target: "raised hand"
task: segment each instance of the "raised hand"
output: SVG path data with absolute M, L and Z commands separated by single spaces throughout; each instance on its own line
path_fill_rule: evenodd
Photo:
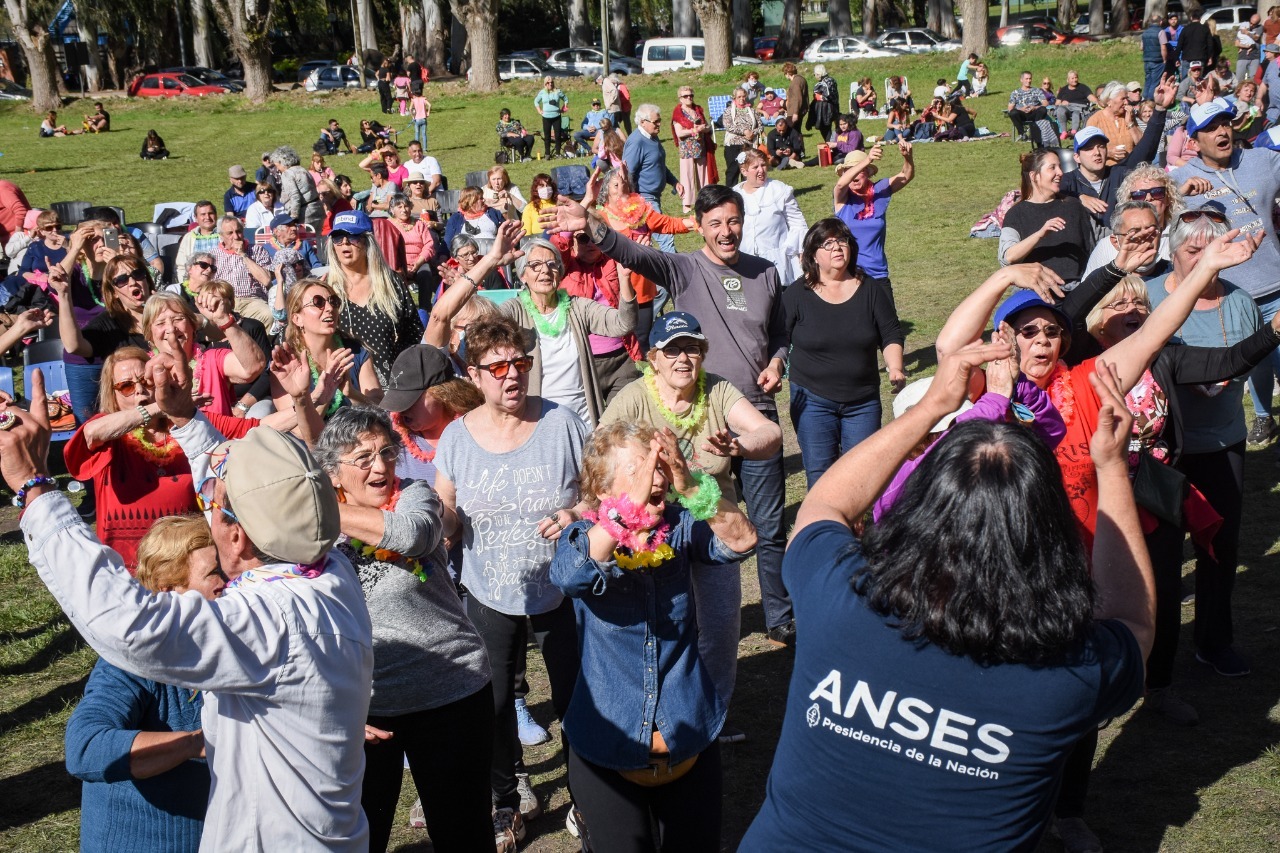
M 32 371 L 31 387 L 26 393 L 33 402 L 30 412 L 18 408 L 9 394 L 0 391 L 0 421 L 10 424 L 0 430 L 0 473 L 12 491 L 17 492 L 32 478 L 46 475 L 50 430 L 43 373 L 39 368 Z
M 1144 230 L 1138 234 L 1131 237 L 1117 234 L 1118 253 L 1115 262 L 1119 269 L 1128 274 L 1153 263 L 1158 253 L 1159 231 L 1153 227 Z
M 1051 303 L 1064 296 L 1066 292 L 1062 289 L 1063 281 L 1053 270 L 1040 264 L 1033 263 L 1011 265 L 1004 268 L 1005 278 L 1013 286 L 1034 291 L 1045 301 Z
M 488 253 L 495 258 L 495 263 L 499 266 L 510 264 L 524 253 L 518 248 L 520 241 L 524 235 L 524 229 L 522 223 L 516 220 L 506 220 L 498 227 L 496 236 Z
M 70 298 L 71 283 L 68 275 L 65 269 L 60 265 L 55 264 L 50 267 L 48 271 L 48 282 L 60 302 L 65 299 Z
M 195 299 L 196 305 L 201 314 L 213 325 L 219 327 L 224 326 L 230 318 L 230 306 L 226 305 L 220 295 L 211 290 L 205 290 L 196 294 Z
M 40 308 L 31 308 L 19 314 L 14 318 L 11 329 L 17 332 L 24 337 L 40 329 L 48 327 L 56 320 L 56 316 L 48 310 Z
M 673 490 L 680 495 L 686 495 L 698 488 L 697 482 L 693 477 L 686 460 L 680 449 L 674 432 L 667 426 L 656 433 L 650 448 L 658 450 L 657 463 L 661 467 Z
M 737 437 L 729 430 L 725 428 L 709 435 L 702 446 L 702 450 L 720 457 L 735 457 L 741 455 L 741 447 Z
M 1097 416 L 1096 430 L 1090 440 L 1090 456 L 1098 472 L 1117 467 L 1128 477 L 1128 454 L 1133 422 L 1133 418 L 1127 408 L 1117 369 L 1100 358 L 1096 363 L 1094 372 L 1089 375 L 1089 382 L 1102 403 Z
M 145 368 L 152 379 L 155 400 L 161 412 L 178 426 L 195 415 L 196 403 L 192 395 L 192 378 L 186 361 L 164 352 L 152 357 Z
M 549 210 L 540 215 L 540 223 L 547 232 L 566 231 L 573 233 L 587 229 L 588 225 L 588 217 L 587 210 L 579 203 L 564 195 L 559 195 L 554 210 Z
M 1240 229 L 1233 229 L 1209 243 L 1202 252 L 1199 263 L 1206 264 L 1213 269 L 1219 271 L 1235 266 L 1249 260 L 1260 245 L 1265 233 L 1262 229 L 1245 235 L 1239 240 L 1234 239 L 1241 234 Z
M 305 360 L 298 357 L 286 346 L 276 346 L 272 352 L 269 369 L 283 391 L 293 399 L 308 393 L 311 385 L 310 369 Z
M 984 363 L 1016 357 L 1013 344 L 1001 339 L 987 345 L 978 339 L 954 352 L 942 355 L 934 380 L 919 405 L 929 404 L 927 411 L 934 412 L 934 421 L 958 409 L 968 395 L 970 375 L 976 368 Z

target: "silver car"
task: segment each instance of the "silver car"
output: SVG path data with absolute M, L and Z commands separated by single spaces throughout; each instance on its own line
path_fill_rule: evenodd
M 828 37 L 815 40 L 802 53 L 802 62 L 819 62 L 837 60 L 885 58 L 902 55 L 905 51 L 895 48 L 880 47 L 858 37 Z
M 579 75 L 593 77 L 603 73 L 603 55 L 599 49 L 579 47 L 563 49 L 553 52 L 547 61 L 547 65 L 554 69 L 571 72 Z M 610 72 L 626 75 L 641 73 L 641 62 L 618 54 L 610 50 Z
M 579 76 L 573 72 L 550 67 L 543 61 L 529 57 L 519 56 L 505 56 L 499 58 L 497 62 L 499 78 L 503 81 L 518 79 L 541 79 L 546 76 L 557 77 L 574 77 Z
M 947 38 L 927 28 L 897 28 L 885 30 L 872 46 L 879 48 L 892 48 L 909 53 L 920 53 L 943 52 L 961 49 L 961 41 Z

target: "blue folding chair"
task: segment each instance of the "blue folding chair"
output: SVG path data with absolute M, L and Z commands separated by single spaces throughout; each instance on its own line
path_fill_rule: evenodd
M 7 366 L 0 365 L 0 390 L 8 394 L 11 399 L 15 399 L 16 396 L 12 369 Z
M 707 102 L 707 110 L 708 116 L 712 124 L 712 134 L 714 140 L 717 129 L 724 129 L 720 122 L 721 118 L 727 107 L 732 101 L 732 96 L 717 95 L 708 97 Z
M 63 349 L 61 340 L 57 338 L 34 343 L 27 348 L 24 354 L 24 388 L 32 406 L 44 405 L 46 401 L 30 399 L 33 370 L 40 369 L 43 374 L 46 394 L 54 394 L 69 391 L 64 363 L 62 359 Z M 74 430 L 53 432 L 50 441 L 68 441 L 74 434 Z

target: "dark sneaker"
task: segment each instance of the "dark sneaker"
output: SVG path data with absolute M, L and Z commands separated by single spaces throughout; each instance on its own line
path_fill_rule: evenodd
M 1060 839 L 1065 853 L 1103 853 L 1103 847 L 1100 840 L 1087 825 L 1082 818 L 1057 818 L 1054 824 L 1054 831 Z
M 1251 445 L 1266 445 L 1274 438 L 1276 429 L 1274 419 L 1270 416 L 1255 419 L 1247 434 L 1247 443 Z
M 1213 652 L 1202 650 L 1197 651 L 1196 659 L 1200 662 L 1210 666 L 1220 675 L 1227 677 L 1240 677 L 1249 675 L 1251 671 L 1249 664 L 1242 656 L 1231 647 L 1227 647 Z
M 766 636 L 768 641 L 772 644 L 779 647 L 794 647 L 796 638 L 796 632 L 794 619 L 773 628 L 768 629 Z
M 1142 707 L 1154 711 L 1173 723 L 1180 726 L 1194 726 L 1198 724 L 1199 720 L 1198 714 L 1194 708 L 1170 688 L 1161 688 L 1148 691 Z
M 518 847 L 519 842 L 524 840 L 526 832 L 523 820 L 517 812 L 510 808 L 495 809 L 493 817 L 496 853 L 515 853 Z

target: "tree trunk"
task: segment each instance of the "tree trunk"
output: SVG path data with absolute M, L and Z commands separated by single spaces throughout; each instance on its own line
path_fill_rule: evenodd
M 418 59 L 426 56 L 426 41 L 422 6 L 400 3 L 398 9 L 400 17 L 402 55 L 411 55 Z
M 672 0 L 672 32 L 675 37 L 691 37 L 696 36 L 696 20 L 691 0 Z
M 1158 14 L 1163 18 L 1165 16 L 1167 7 L 1167 0 L 1147 0 L 1145 7 L 1144 18 L 1144 22 L 1151 19 L 1152 16 Z M 1273 5 L 1273 0 L 1259 0 L 1259 13 L 1265 18 L 1266 13 L 1263 7 Z
M 567 23 L 569 34 L 569 47 L 593 46 L 594 42 L 588 14 L 587 0 L 568 0 L 567 7 Z
M 832 36 L 852 36 L 852 19 L 849 0 L 828 0 L 828 33 Z
M 378 51 L 377 30 L 372 0 L 355 0 L 360 33 L 360 43 L 358 52 L 362 57 L 366 51 Z
M 422 0 L 423 20 L 425 47 L 419 61 L 430 68 L 433 75 L 445 72 L 445 29 L 443 12 L 440 0 Z
M 954 39 L 958 35 L 955 18 L 955 0 L 928 0 L 928 7 L 927 26 L 944 36 Z M 982 23 L 985 25 L 985 15 Z
M 963 29 L 961 56 L 966 58 L 969 53 L 974 53 L 981 57 L 989 50 L 987 19 L 988 6 L 986 0 L 960 0 L 960 11 L 966 23 Z
M 5 7 L 15 36 L 22 51 L 29 73 L 32 92 L 31 108 L 38 113 L 61 109 L 62 101 L 59 91 L 60 72 L 46 21 L 29 9 L 26 0 L 5 0 Z
M 1078 7 L 1077 0 L 1057 0 L 1056 16 L 1060 26 L 1065 32 L 1071 32 L 1072 29 L 1078 16 Z
M 704 34 L 705 46 L 705 56 L 702 72 L 714 74 L 727 71 L 731 64 L 732 31 L 731 8 L 731 0 L 691 0 Z
M 632 26 L 630 8 L 630 3 L 618 0 L 610 4 L 610 43 L 617 52 L 626 56 L 631 56 L 634 52 L 634 42 L 631 30 Z M 746 0 L 749 5 L 750 0 Z
M 1001 0 L 1001 10 L 999 22 L 999 27 L 1004 27 L 1008 25 L 1009 20 L 1010 0 Z
M 1106 32 L 1106 3 L 1102 0 L 1090 0 L 1088 9 L 1089 19 L 1089 35 L 1098 36 Z M 1072 32 L 1076 21 L 1067 22 L 1063 22 L 1062 29 L 1067 32 Z
M 232 48 L 242 65 L 245 85 L 244 95 L 249 102 L 256 104 L 264 103 L 273 90 L 272 83 L 272 58 L 269 34 L 272 12 L 272 0 L 209 0 L 220 24 L 227 34 Z
M 878 22 L 879 0 L 864 0 L 863 7 L 863 34 L 868 37 L 874 37 L 877 32 Z
M 1111 33 L 1118 35 L 1122 35 L 1128 32 L 1131 25 L 1128 2 L 1112 2 L 1111 26 L 1110 29 Z
M 784 0 L 783 11 L 778 40 L 775 50 L 775 58 L 797 57 L 800 53 L 800 17 L 801 7 L 800 0 Z
M 450 6 L 454 16 L 463 24 L 467 33 L 471 72 L 469 84 L 471 90 L 489 92 L 498 89 L 496 20 L 497 14 L 497 0 L 450 0 Z
M 192 42 L 196 65 L 211 68 L 216 67 L 209 23 L 207 0 L 192 0 Z
M 89 63 L 80 70 L 84 75 L 88 92 L 95 93 L 102 91 L 104 87 L 103 82 L 104 77 L 101 51 L 98 46 L 97 28 L 91 20 L 77 20 L 81 39 L 87 47 Z

